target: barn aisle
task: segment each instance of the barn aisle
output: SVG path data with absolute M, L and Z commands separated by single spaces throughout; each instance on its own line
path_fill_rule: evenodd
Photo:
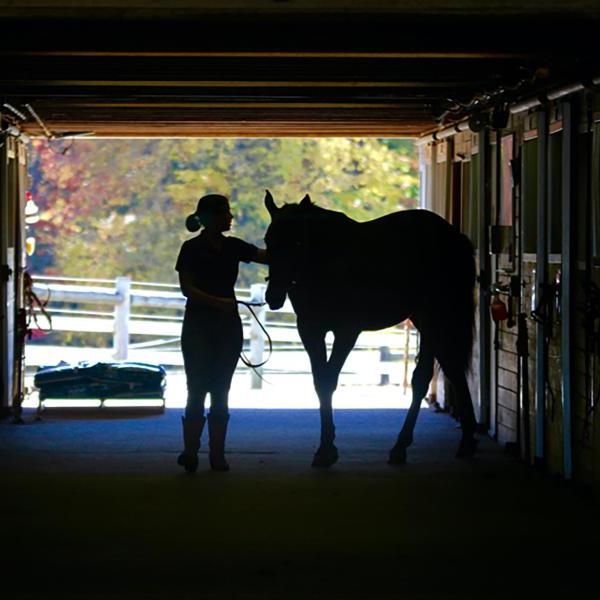
M 453 458 L 459 435 L 454 419 L 423 409 L 407 466 L 392 468 L 384 462 L 405 410 L 338 410 L 336 417 L 341 461 L 327 473 L 309 468 L 318 430 L 318 413 L 313 410 L 232 410 L 229 459 L 233 469 L 228 473 L 210 473 L 205 453 L 195 476 L 181 474 L 174 463 L 179 446 L 179 410 L 169 410 L 163 415 L 112 412 L 83 414 L 47 412 L 39 423 L 28 413 L 26 426 L 0 423 L 4 549 L 3 576 L 18 586 L 11 598 L 348 598 L 497 598 L 529 592 L 540 594 L 583 593 L 586 573 L 593 569 L 600 536 L 597 505 L 580 492 L 525 467 L 490 439 L 482 438 L 479 457 L 467 463 Z

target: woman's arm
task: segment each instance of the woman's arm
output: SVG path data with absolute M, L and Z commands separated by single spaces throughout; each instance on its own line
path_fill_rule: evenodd
M 268 258 L 266 249 L 258 248 L 257 251 L 256 255 L 253 261 L 254 262 L 262 264 L 268 264 Z
M 184 296 L 188 298 L 202 303 L 202 304 L 228 312 L 235 312 L 237 309 L 237 303 L 235 299 L 211 295 L 196 287 L 193 282 L 193 278 L 191 274 L 184 272 L 179 272 L 179 278 L 181 290 Z

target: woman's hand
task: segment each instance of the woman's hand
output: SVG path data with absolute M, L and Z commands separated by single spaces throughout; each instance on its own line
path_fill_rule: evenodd
M 257 248 L 257 252 L 253 262 L 254 262 L 262 264 L 269 264 L 268 261 L 268 257 L 267 252 L 266 250 L 261 248 Z
M 212 296 L 213 299 L 211 303 L 212 306 L 220 310 L 229 314 L 233 314 L 237 313 L 237 301 L 230 298 L 218 297 Z
M 237 301 L 234 299 L 226 297 L 215 296 L 197 290 L 189 295 L 195 299 L 210 307 L 229 314 L 235 314 L 237 311 Z

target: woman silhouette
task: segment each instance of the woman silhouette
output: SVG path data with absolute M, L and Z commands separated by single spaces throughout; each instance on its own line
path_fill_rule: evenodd
M 210 194 L 200 198 L 195 212 L 187 217 L 186 228 L 193 233 L 203 227 L 199 235 L 183 243 L 176 265 L 183 295 L 187 297 L 181 340 L 188 393 L 185 414 L 182 418 L 184 449 L 176 461 L 188 472 L 195 472 L 198 466 L 197 454 L 205 421 L 204 408 L 206 395 L 210 392 L 211 404 L 208 419 L 210 467 L 215 471 L 227 471 L 229 467 L 224 455 L 226 431 L 229 418 L 228 405 L 228 394 L 231 382 L 242 347 L 243 331 L 234 291 L 240 261 L 267 263 L 266 251 L 237 238 L 223 235 L 231 226 L 232 216 L 228 199 L 223 195 Z

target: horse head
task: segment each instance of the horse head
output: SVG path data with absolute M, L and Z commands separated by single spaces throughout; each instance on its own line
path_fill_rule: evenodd
M 269 259 L 269 275 L 266 296 L 266 300 L 271 310 L 277 310 L 283 306 L 289 289 L 296 284 L 301 260 L 301 255 L 305 233 L 302 226 L 304 219 L 299 218 L 314 206 L 307 193 L 299 204 L 287 204 L 278 208 L 271 194 L 267 190 L 265 198 L 265 205 L 271 217 L 271 222 L 265 234 L 265 242 Z

